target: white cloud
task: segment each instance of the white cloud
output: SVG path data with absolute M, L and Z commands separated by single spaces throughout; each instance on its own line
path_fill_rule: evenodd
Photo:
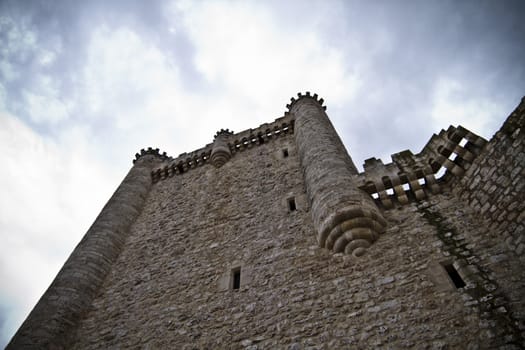
M 327 46 L 315 28 L 306 26 L 297 28 L 275 20 L 271 9 L 259 3 L 231 2 L 226 4 L 219 2 L 185 4 L 171 9 L 175 18 L 182 17 L 182 22 L 196 49 L 196 65 L 198 69 L 215 88 L 239 99 L 245 98 L 254 102 L 257 111 L 268 118 L 268 101 L 276 101 L 283 106 L 290 94 L 308 89 L 314 89 L 335 104 L 351 97 L 360 85 L 360 77 L 348 70 L 343 52 L 333 47 Z M 302 16 L 305 23 L 316 22 L 316 15 L 314 11 L 294 14 L 296 16 Z
M 6 41 L 2 43 L 2 47 L 0 50 L 1 55 L 5 57 L 16 55 L 20 60 L 25 61 L 37 47 L 37 35 L 27 27 L 27 19 L 23 19 L 17 23 L 10 18 L 3 15 L 0 19 L 0 28 L 5 34 Z
M 45 48 L 38 35 L 28 24 L 28 18 L 23 18 L 16 22 L 12 18 L 4 16 L 0 18 L 0 33 L 4 34 L 0 39 L 0 72 L 5 80 L 10 81 L 17 79 L 21 76 L 21 68 L 27 71 L 30 61 L 34 58 L 40 66 L 48 66 L 53 63 L 61 52 L 62 47 L 61 40 L 55 39 L 51 47 Z
M 16 24 L 10 17 L 0 16 L 0 31 L 3 35 L 0 38 L 0 75 L 4 81 L 10 82 L 20 77 L 20 71 L 15 63 L 26 62 L 29 56 L 37 49 L 36 42 L 36 37 L 34 33 L 28 29 L 24 20 Z
M 79 113 L 87 118 L 86 122 L 96 128 L 102 128 L 102 134 L 94 137 L 106 137 L 108 129 L 114 136 L 123 135 L 118 151 L 131 147 L 135 152 L 137 147 L 159 144 L 172 146 L 179 143 L 171 133 L 175 130 L 190 130 L 193 122 L 191 110 L 195 104 L 195 99 L 185 93 L 180 80 L 177 66 L 166 57 L 163 52 L 145 40 L 129 28 L 123 27 L 112 29 L 106 26 L 101 26 L 92 33 L 86 64 L 83 69 L 82 80 L 77 99 Z M 101 139 L 103 145 L 110 140 Z
M 2 76 L 4 80 L 8 82 L 12 81 L 16 79 L 20 76 L 19 72 L 14 69 L 13 65 L 6 60 L 0 60 L 0 76 Z
M 63 121 L 69 117 L 71 102 L 65 102 L 59 97 L 58 92 L 51 87 L 47 87 L 45 90 L 41 90 L 36 93 L 29 91 L 24 91 L 25 105 L 28 113 L 32 121 L 39 124 L 45 123 L 48 124 L 54 124 Z
M 441 78 L 436 82 L 430 111 L 436 130 L 446 128 L 450 125 L 461 125 L 467 128 L 473 132 L 486 138 L 490 138 L 495 126 L 493 125 L 494 121 L 501 121 L 502 106 L 496 103 L 494 99 L 486 98 L 488 96 L 471 94 L 468 93 L 471 87 L 462 85 L 460 82 L 452 78 Z
M 57 53 L 53 51 L 49 50 L 42 50 L 41 54 L 38 60 L 38 63 L 42 66 L 47 66 L 51 65 L 55 61 L 57 57 Z
M 67 119 L 71 107 L 69 102 L 63 99 L 57 86 L 58 82 L 48 75 L 43 73 L 32 73 L 35 66 L 31 63 L 35 62 L 36 66 L 47 67 L 54 63 L 57 57 L 61 52 L 61 40 L 53 40 L 52 46 L 46 49 L 35 31 L 31 29 L 26 18 L 16 21 L 7 17 L 0 17 L 0 30 L 4 35 L 0 37 L 0 76 L 4 82 L 8 83 L 27 78 L 29 87 L 22 90 L 23 101 L 22 108 L 33 122 L 40 124 L 48 123 L 53 124 Z
M 0 81 L 0 111 L 5 110 L 5 108 L 7 97 L 7 93 L 5 88 L 3 84 Z

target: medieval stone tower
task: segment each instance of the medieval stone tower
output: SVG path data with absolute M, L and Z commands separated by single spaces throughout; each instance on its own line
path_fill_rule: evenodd
M 271 123 L 238 133 L 222 130 L 216 134 L 213 142 L 198 150 L 173 158 L 152 148 L 137 154 L 132 168 L 12 340 L 8 349 L 104 349 L 113 348 L 192 349 L 242 348 L 251 349 L 367 349 L 374 348 L 397 349 L 517 349 L 525 347 L 525 180 L 525 98 L 489 142 L 461 127 L 450 127 L 433 136 L 420 153 L 405 151 L 394 154 L 388 165 L 376 158 L 366 160 L 363 173 L 358 172 L 326 114 L 322 99 L 308 93 L 291 100 L 285 115 Z

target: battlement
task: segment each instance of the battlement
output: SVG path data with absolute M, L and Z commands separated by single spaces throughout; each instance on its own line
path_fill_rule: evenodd
M 433 135 L 419 154 L 413 154 L 409 149 L 391 155 L 393 162 L 384 165 L 381 159 L 372 158 L 365 160 L 364 171 L 358 175 L 359 187 L 373 197 L 377 205 L 385 209 L 390 209 L 398 205 L 405 205 L 412 201 L 419 201 L 442 191 L 443 186 L 450 185 L 462 176 L 481 152 L 488 141 L 461 126 L 456 127 L 450 126 L 447 130 L 443 130 L 438 134 Z
M 227 146 L 232 156 L 256 146 L 267 143 L 277 138 L 293 134 L 294 130 L 294 119 L 288 114 L 270 123 L 265 123 L 254 129 L 248 129 L 238 133 L 234 133 L 228 130 L 221 130 L 215 135 L 214 140 L 221 134 L 225 135 L 227 139 Z M 189 153 L 182 153 L 176 158 L 164 156 L 164 163 L 152 171 L 151 176 L 154 183 L 167 178 L 185 173 L 190 170 L 203 165 L 210 161 L 214 143 L 211 143 L 199 149 Z
M 441 130 L 438 134 L 434 134 L 419 153 L 413 154 L 409 149 L 393 154 L 391 163 L 383 164 L 381 159 L 372 158 L 365 160 L 363 173 L 358 174 L 358 187 L 370 195 L 381 209 L 390 209 L 398 205 L 405 205 L 412 201 L 419 201 L 442 191 L 443 186 L 450 185 L 457 179 L 462 176 L 487 142 L 486 140 L 461 126 L 451 126 L 446 130 Z M 222 129 L 215 134 L 214 141 L 219 137 L 224 138 L 229 155 L 227 159 L 221 160 L 221 166 L 231 157 L 253 147 L 269 142 L 275 138 L 293 134 L 295 118 L 289 111 L 302 99 L 308 99 L 314 101 L 325 111 L 324 100 L 317 95 L 307 92 L 297 94 L 298 98 L 291 98 L 284 116 L 276 119 L 271 123 L 265 123 L 254 129 L 249 129 L 236 133 L 227 129 Z M 213 142 L 197 150 L 187 153 L 183 153 L 174 158 L 151 147 L 136 154 L 134 162 L 144 155 L 153 155 L 162 160 L 161 165 L 151 171 L 152 182 L 155 183 L 175 175 L 179 175 L 210 162 L 214 144 Z
M 290 100 L 290 103 L 286 105 L 286 107 L 290 112 L 296 103 L 302 99 L 311 99 L 317 102 L 321 108 L 325 111 L 326 111 L 326 106 L 324 106 L 324 100 L 323 98 L 319 98 L 319 97 L 315 92 L 312 96 L 309 91 L 306 91 L 305 94 L 301 93 L 302 92 L 297 93 L 298 99 L 295 99 L 293 96 Z
M 300 93 L 297 94 L 298 98 L 292 97 L 286 107 L 289 110 L 285 112 L 284 116 L 276 119 L 270 123 L 265 123 L 254 129 L 248 129 L 235 134 L 228 129 L 222 129 L 215 134 L 214 140 L 221 135 L 225 136 L 228 140 L 227 144 L 231 157 L 237 153 L 268 142 L 280 136 L 293 134 L 294 130 L 294 119 L 289 112 L 293 106 L 301 99 L 311 99 L 316 101 L 325 111 L 324 100 L 316 94 L 311 95 L 308 91 L 304 94 Z M 152 179 L 153 183 L 177 175 L 182 174 L 192 169 L 207 163 L 211 158 L 214 143 L 209 143 L 203 147 L 194 151 L 187 153 L 183 153 L 175 158 L 168 156 L 165 151 L 161 154 L 158 148 L 154 149 L 150 147 L 147 149 L 142 149 L 140 153 L 136 153 L 133 164 L 141 157 L 145 155 L 154 155 L 164 162 L 170 163 L 157 168 L 152 171 Z
M 151 147 L 146 148 L 148 149 L 141 149 L 140 153 L 136 153 L 135 155 L 135 159 L 133 160 L 133 164 L 142 157 L 148 155 L 152 155 L 161 160 L 162 161 L 168 160 L 172 159 L 172 158 L 168 156 L 166 152 L 160 153 L 159 147 L 154 149 Z

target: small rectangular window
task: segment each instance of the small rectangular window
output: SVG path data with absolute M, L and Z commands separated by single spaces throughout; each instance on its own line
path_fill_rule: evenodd
M 465 287 L 465 283 L 453 265 L 454 264 L 444 264 L 443 266 L 445 270 L 454 284 L 456 288 L 461 288 Z
M 232 289 L 237 290 L 235 289 L 240 289 L 241 275 L 241 268 L 239 267 L 232 270 Z
M 291 212 L 296 210 L 297 209 L 295 200 L 292 196 L 292 198 L 288 199 L 288 203 L 289 211 Z
M 284 158 L 288 157 L 289 155 L 288 151 L 287 149 L 283 149 L 282 151 L 283 157 Z

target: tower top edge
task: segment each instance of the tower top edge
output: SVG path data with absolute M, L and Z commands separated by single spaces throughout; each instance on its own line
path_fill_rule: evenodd
M 152 149 L 154 148 L 150 147 L 146 148 L 148 149 L 141 149 L 140 152 L 136 153 L 132 163 L 134 163 L 143 156 L 150 155 L 154 156 L 164 161 L 165 160 L 169 160 L 173 158 L 169 156 L 168 156 L 166 152 L 160 152 L 159 148 Z
M 300 101 L 308 99 L 308 100 L 312 100 L 316 101 L 323 110 L 326 110 L 326 106 L 324 104 L 324 99 L 319 97 L 317 93 L 312 94 L 308 91 L 307 90 L 304 94 L 300 92 L 298 93 L 297 94 L 297 98 L 293 97 L 290 99 L 290 103 L 286 105 L 288 112 L 290 112 L 295 104 L 296 104 Z

